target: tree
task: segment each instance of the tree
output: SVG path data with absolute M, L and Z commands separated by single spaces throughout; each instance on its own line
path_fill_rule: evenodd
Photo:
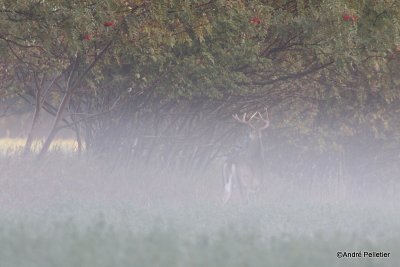
M 214 133 L 212 143 L 219 144 L 226 133 L 214 130 L 221 119 L 229 118 L 232 112 L 259 109 L 268 104 L 273 115 L 273 125 L 290 144 L 304 143 L 316 150 L 340 149 L 350 139 L 373 132 L 375 137 L 392 136 L 398 129 L 398 119 L 394 115 L 399 109 L 399 5 L 396 0 L 378 1 L 225 1 L 145 1 L 43 1 L 35 2 L 19 0 L 14 2 L 2 1 L 1 19 L 5 28 L 0 31 L 0 42 L 9 74 L 13 79 L 13 85 L 22 96 L 40 96 L 42 100 L 35 103 L 36 109 L 40 111 L 40 103 L 56 117 L 42 154 L 46 151 L 57 130 L 66 127 L 84 130 L 86 142 L 100 146 L 109 143 L 115 148 L 128 145 L 127 138 L 141 137 L 146 151 L 166 150 L 165 140 L 143 141 L 146 134 L 160 128 L 175 135 L 184 130 L 187 137 L 194 133 Z M 127 128 L 126 118 L 135 118 L 134 134 L 125 134 L 111 142 L 102 140 L 106 132 Z M 174 152 L 205 156 L 207 152 L 200 143 L 193 146 L 194 139 L 190 139 L 190 144 L 181 144 Z M 191 113 L 192 118 L 164 118 L 162 114 Z M 164 128 L 158 125 L 162 117 L 167 122 Z M 145 121 L 152 125 L 144 129 Z M 206 118 L 214 122 L 203 123 Z

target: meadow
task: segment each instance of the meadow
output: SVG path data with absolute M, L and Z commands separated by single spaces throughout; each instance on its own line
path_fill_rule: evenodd
M 0 155 L 14 155 L 23 149 L 26 139 L 24 138 L 0 138 Z M 71 139 L 57 139 L 51 144 L 50 151 L 61 151 L 65 153 L 76 152 L 78 146 L 75 140 Z M 38 152 L 42 146 L 44 140 L 35 140 L 32 145 L 32 151 Z
M 264 191 L 256 202 L 247 204 L 235 198 L 228 206 L 221 207 L 221 184 L 217 166 L 190 177 L 178 172 L 165 172 L 144 164 L 133 163 L 129 166 L 115 166 L 110 162 L 88 154 L 75 155 L 73 143 L 60 141 L 46 157 L 38 161 L 34 156 L 23 158 L 19 155 L 20 148 L 9 145 L 18 140 L 3 140 L 0 159 L 0 267 L 73 266 L 394 266 L 400 266 L 400 217 L 398 199 L 391 195 L 378 199 L 349 197 L 335 201 L 322 201 L 318 198 L 305 198 L 293 184 L 287 191 L 273 192 L 277 187 Z M 337 252 L 374 252 L 391 252 L 390 258 L 337 258 Z

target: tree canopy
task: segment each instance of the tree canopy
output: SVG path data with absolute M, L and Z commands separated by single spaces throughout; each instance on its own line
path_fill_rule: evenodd
M 173 101 L 193 107 L 199 101 L 205 101 L 216 109 L 224 102 L 222 118 L 228 118 L 229 113 L 270 107 L 275 128 L 292 129 L 285 132 L 294 140 L 298 137 L 311 139 L 313 144 L 327 149 L 327 142 L 338 146 L 345 140 L 371 134 L 376 138 L 389 138 L 398 140 L 400 122 L 398 118 L 400 90 L 400 3 L 395 0 L 349 0 L 329 1 L 325 0 L 231 1 L 226 0 L 182 1 L 168 0 L 152 1 L 146 0 L 54 1 L 0 0 L 0 57 L 1 97 L 19 96 L 29 100 L 39 96 L 45 110 L 59 116 L 54 127 L 62 125 L 75 126 L 105 111 L 118 117 L 124 109 L 124 114 L 150 108 L 143 103 Z

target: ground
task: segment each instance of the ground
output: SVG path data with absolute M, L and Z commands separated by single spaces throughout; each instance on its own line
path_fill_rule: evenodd
M 364 194 L 359 197 L 323 198 L 324 194 L 311 192 L 307 195 L 298 185 L 278 186 L 279 182 L 269 183 L 269 190 L 264 190 L 255 203 L 243 203 L 238 197 L 225 206 L 221 206 L 222 184 L 218 167 L 188 177 L 178 172 L 161 172 L 143 164 L 113 168 L 101 159 L 87 155 L 77 155 L 54 151 L 39 162 L 34 158 L 22 158 L 14 154 L 3 155 L 0 160 L 0 267 L 37 266 L 295 266 L 400 266 L 400 222 L 399 203 L 393 194 L 378 198 L 368 197 Z M 337 256 L 360 252 L 390 252 L 390 258 L 341 258 Z

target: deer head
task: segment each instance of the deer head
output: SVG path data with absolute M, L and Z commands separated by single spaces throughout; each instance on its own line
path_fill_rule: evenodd
M 241 118 L 236 114 L 233 115 L 233 118 L 240 123 L 247 125 L 250 129 L 250 133 L 249 136 L 251 140 L 254 140 L 261 139 L 261 135 L 262 131 L 268 128 L 270 124 L 269 116 L 267 108 L 264 116 L 259 112 L 254 112 L 247 120 L 247 115 L 245 112 Z

